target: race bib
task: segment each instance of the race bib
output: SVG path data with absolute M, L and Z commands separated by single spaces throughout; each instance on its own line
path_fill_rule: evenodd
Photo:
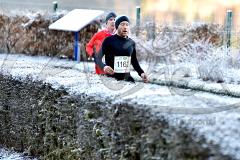
M 114 59 L 114 72 L 117 73 L 126 73 L 130 72 L 131 57 L 129 56 L 115 56 Z

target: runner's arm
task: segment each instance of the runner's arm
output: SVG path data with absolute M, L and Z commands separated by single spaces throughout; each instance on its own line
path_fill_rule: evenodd
M 94 43 L 96 38 L 96 34 L 94 34 L 94 35 L 91 39 L 87 44 L 86 47 L 86 51 L 88 54 L 88 55 L 93 57 L 94 55 L 93 56 L 94 52 Z
M 104 49 L 103 46 L 104 48 L 104 43 L 103 43 L 101 48 L 97 54 L 93 54 L 93 56 L 95 64 L 96 64 L 102 69 L 107 65 L 103 63 L 102 59 L 104 55 L 105 51 L 104 53 Z
M 133 52 L 131 56 L 131 62 L 133 66 L 133 67 L 137 72 L 140 77 L 141 77 L 141 74 L 144 73 L 144 72 L 140 66 L 136 56 L 136 50 L 134 45 L 134 49 Z

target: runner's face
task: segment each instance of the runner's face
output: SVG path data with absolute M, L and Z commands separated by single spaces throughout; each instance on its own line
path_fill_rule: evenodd
M 129 23 L 126 21 L 124 21 L 120 23 L 117 30 L 119 35 L 123 37 L 127 37 L 129 32 Z
M 114 30 L 115 28 L 115 19 L 116 18 L 112 17 L 107 21 L 107 28 L 112 29 Z

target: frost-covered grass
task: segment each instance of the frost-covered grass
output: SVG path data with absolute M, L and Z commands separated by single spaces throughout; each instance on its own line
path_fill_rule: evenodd
M 9 150 L 3 149 L 5 148 L 0 148 L 0 159 L 3 160 L 31 160 L 29 159 L 33 160 L 37 160 L 36 158 L 32 159 L 34 158 L 27 157 L 22 155 L 22 154 Z
M 102 100 L 106 100 L 116 104 L 123 103 L 131 104 L 136 107 L 148 110 L 152 112 L 155 118 L 163 116 L 169 120 L 171 126 L 179 127 L 181 121 L 183 121 L 188 128 L 193 129 L 197 132 L 198 137 L 204 136 L 209 143 L 213 143 L 220 146 L 224 154 L 228 154 L 239 159 L 240 155 L 238 151 L 240 147 L 240 143 L 237 143 L 239 138 L 239 127 L 240 123 L 239 118 L 239 105 L 240 99 L 232 97 L 217 95 L 203 92 L 164 86 L 153 84 L 147 84 L 136 82 L 135 84 L 116 80 L 109 78 L 98 76 L 93 73 L 95 64 L 86 62 L 78 63 L 67 60 L 61 60 L 56 58 L 44 57 L 34 57 L 22 55 L 14 55 L 0 54 L 0 58 L 1 74 L 10 75 L 15 79 L 23 81 L 30 80 L 43 81 L 43 83 L 48 83 L 55 89 L 63 88 L 71 95 L 76 95 L 83 94 L 100 98 Z M 201 85 L 202 80 L 186 77 L 190 81 L 192 81 L 191 85 Z M 167 70 L 163 70 L 163 72 L 170 73 L 174 72 L 174 64 Z M 222 86 L 211 83 L 207 87 L 215 89 Z M 161 79 L 170 77 L 169 74 L 159 74 Z M 150 67 L 147 63 L 140 64 L 146 69 Z M 159 68 L 165 67 L 161 64 L 156 66 Z M 232 88 L 236 88 L 236 86 L 232 86 Z M 233 145 L 229 147 L 230 144 L 234 144 Z M 178 79 L 178 77 L 173 78 Z

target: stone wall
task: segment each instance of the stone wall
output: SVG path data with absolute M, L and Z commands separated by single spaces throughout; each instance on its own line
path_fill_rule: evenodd
M 48 29 L 49 25 L 58 19 L 65 15 L 63 14 L 58 14 L 56 15 L 48 13 L 28 13 L 24 15 L 20 14 L 14 15 L 0 14 L 0 52 L 9 53 L 22 53 L 30 55 L 37 55 L 60 56 L 66 56 L 72 59 L 73 53 L 73 47 L 74 33 L 70 32 L 51 30 Z M 86 44 L 90 39 L 98 30 L 99 22 L 96 21 L 88 25 L 79 32 L 80 41 L 81 45 L 81 51 L 83 58 L 86 54 L 85 49 Z
M 126 104 L 113 104 L 96 97 L 89 97 L 85 95 L 71 96 L 62 89 L 56 90 L 52 89 L 50 85 L 39 82 L 33 82 L 30 78 L 23 82 L 14 80 L 10 77 L 6 77 L 0 76 L 0 143 L 8 148 L 12 147 L 19 151 L 21 151 L 28 155 L 37 156 L 41 159 L 54 159 L 58 160 L 63 159 L 71 160 L 82 159 L 90 160 L 95 159 L 120 160 L 137 160 L 141 159 L 146 160 L 158 160 L 162 159 L 166 160 L 205 159 L 232 159 L 221 154 L 218 146 L 207 143 L 203 137 L 196 137 L 193 130 L 186 129 L 180 126 L 174 127 L 169 125 L 164 117 L 156 117 L 144 109 Z

